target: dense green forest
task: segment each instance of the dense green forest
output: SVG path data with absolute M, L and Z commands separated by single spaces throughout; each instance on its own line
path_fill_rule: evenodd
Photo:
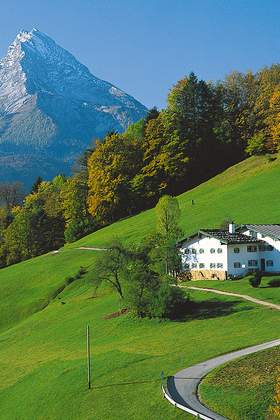
M 95 140 L 92 147 L 85 152 L 75 167 L 71 178 L 59 175 L 49 182 L 38 178 L 29 194 L 22 200 L 18 185 L 2 185 L 0 189 L 0 198 L 2 205 L 0 212 L 0 266 L 9 265 L 60 247 L 66 242 L 71 242 L 105 225 L 153 206 L 161 196 L 167 194 L 176 195 L 197 185 L 249 155 L 260 154 L 273 154 L 279 152 L 280 124 L 280 65 L 273 65 L 254 74 L 234 72 L 221 81 L 215 83 L 199 80 L 193 73 L 176 83 L 168 95 L 166 110 L 151 109 L 146 118 L 130 126 L 125 133 L 110 133 L 103 139 Z

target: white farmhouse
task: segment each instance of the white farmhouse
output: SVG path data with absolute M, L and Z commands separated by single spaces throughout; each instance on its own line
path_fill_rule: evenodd
M 209 229 L 200 230 L 195 234 L 179 242 L 179 248 L 181 253 L 183 274 L 187 277 L 193 279 L 225 279 L 229 277 L 235 277 L 244 275 L 251 271 L 260 270 L 264 272 L 280 272 L 280 225 L 242 225 L 238 227 L 233 223 L 229 223 L 229 230 Z

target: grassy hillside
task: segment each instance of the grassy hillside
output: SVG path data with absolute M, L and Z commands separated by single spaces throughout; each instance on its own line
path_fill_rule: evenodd
M 154 229 L 154 210 L 149 210 L 129 219 L 123 220 L 67 246 L 57 254 L 50 254 L 0 270 L 0 380 L 0 419 L 63 419 L 67 409 L 67 418 L 80 419 L 92 418 L 101 419 L 110 418 L 148 419 L 163 416 L 169 420 L 183 416 L 160 397 L 160 373 L 162 369 L 170 375 L 182 368 L 227 351 L 279 337 L 279 314 L 274 311 L 232 298 L 208 296 L 197 292 L 192 293 L 199 303 L 197 314 L 184 322 L 163 322 L 131 319 L 129 315 L 111 319 L 103 317 L 119 309 L 117 297 L 104 290 L 96 298 L 92 298 L 93 265 L 96 252 L 79 250 L 80 246 L 107 246 L 115 235 L 128 242 L 139 241 Z M 224 218 L 231 218 L 240 223 L 277 223 L 280 219 L 280 209 L 278 205 L 280 166 L 279 161 L 270 162 L 264 157 L 249 159 L 233 167 L 209 181 L 179 197 L 182 214 L 182 225 L 187 235 L 202 227 L 218 226 Z M 86 388 L 86 368 L 84 330 L 88 321 L 92 328 L 94 389 L 89 392 Z M 65 285 L 67 277 L 76 273 L 80 266 L 91 266 L 90 270 L 86 277 L 67 287 L 58 295 Z
M 46 307 L 51 300 L 65 284 L 65 278 L 76 274 L 80 266 L 87 266 L 93 262 L 93 256 L 78 250 L 64 250 L 59 254 L 48 254 L 20 263 L 4 269 L 0 270 L 0 283 L 1 287 L 0 306 L 0 332 L 12 326 L 33 313 Z
M 97 298 L 92 298 L 92 290 L 90 280 L 85 279 L 71 285 L 46 308 L 30 317 L 15 327 L 1 334 L 0 361 L 0 419 L 64 419 L 66 414 L 68 419 L 114 419 L 118 418 L 137 419 L 163 418 L 170 419 L 185 417 L 184 413 L 176 410 L 162 399 L 160 391 L 160 374 L 163 369 L 168 374 L 173 374 L 182 368 L 233 349 L 269 340 L 279 336 L 279 328 L 271 328 L 271 325 L 278 325 L 279 313 L 230 298 L 210 297 L 194 292 L 192 296 L 197 302 L 197 312 L 183 322 L 175 322 L 151 320 L 136 320 L 127 315 L 117 318 L 103 319 L 119 308 L 116 296 L 104 290 Z M 92 340 L 93 389 L 88 392 L 86 381 L 85 327 L 88 322 L 91 326 Z

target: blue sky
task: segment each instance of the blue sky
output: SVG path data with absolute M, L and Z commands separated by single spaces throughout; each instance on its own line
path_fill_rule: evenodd
M 35 27 L 51 36 L 55 41 L 70 51 L 97 76 L 111 82 L 135 97 L 149 107 L 154 106 L 164 107 L 168 91 L 175 82 L 191 71 L 195 72 L 198 76 L 207 80 L 216 80 L 235 69 L 242 71 L 251 70 L 255 71 L 260 68 L 280 61 L 280 0 L 91 0 L 10 0 L 1 3 L 0 12 L 0 57 L 5 54 L 8 46 L 20 29 L 31 29 Z

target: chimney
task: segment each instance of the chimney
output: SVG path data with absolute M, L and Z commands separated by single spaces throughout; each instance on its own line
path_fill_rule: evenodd
M 235 232 L 235 224 L 233 221 L 229 223 L 229 233 L 234 234 Z

